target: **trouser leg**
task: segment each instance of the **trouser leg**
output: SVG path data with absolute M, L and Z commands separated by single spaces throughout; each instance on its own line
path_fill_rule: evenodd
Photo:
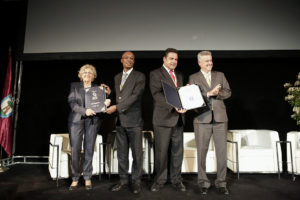
M 206 174 L 206 159 L 209 145 L 211 136 L 212 134 L 212 125 L 210 124 L 202 124 L 194 123 L 195 140 L 197 148 L 198 171 L 198 184 L 202 186 L 203 187 L 209 188 L 211 184 Z
M 69 135 L 71 147 L 71 165 L 72 177 L 73 181 L 78 181 L 80 177 L 80 164 L 81 152 L 82 142 L 84 130 L 84 122 L 83 120 L 78 123 L 72 123 L 70 126 L 69 131 L 70 135 Z
M 128 182 L 128 176 L 129 162 L 128 158 L 129 146 L 129 139 L 127 136 L 126 129 L 120 126 L 117 126 L 116 129 L 116 136 L 117 150 L 118 166 L 118 170 L 120 178 L 120 182 L 124 184 L 127 184 Z
M 217 161 L 217 179 L 216 177 L 215 183 L 216 187 L 226 187 L 226 183 L 227 163 L 227 144 L 226 140 L 227 130 L 227 123 L 217 123 L 213 124 L 213 137 L 215 146 Z
M 171 150 L 170 169 L 170 176 L 172 184 L 174 184 L 182 181 L 181 172 L 182 165 L 183 159 L 183 126 L 176 126 L 175 128 L 174 126 L 171 136 Z
M 98 122 L 95 120 L 88 118 L 90 119 L 85 119 L 85 128 L 84 147 L 84 155 L 83 172 L 83 176 L 85 180 L 90 180 L 92 176 L 93 168 L 92 161 L 93 163 L 93 158 L 95 143 L 97 135 L 97 130 Z
M 129 138 L 131 150 L 132 150 L 132 156 L 133 160 L 132 167 L 131 178 L 133 183 L 140 183 L 141 179 L 142 172 L 143 166 L 143 158 L 142 139 L 143 135 L 142 134 L 142 128 L 140 127 L 133 127 L 131 128 L 127 128 L 127 133 Z
M 155 176 L 155 180 L 158 184 L 162 184 L 166 183 L 167 179 L 167 173 L 168 155 L 168 151 L 171 135 L 172 128 L 168 127 L 154 126 L 155 144 L 155 170 L 156 174 Z

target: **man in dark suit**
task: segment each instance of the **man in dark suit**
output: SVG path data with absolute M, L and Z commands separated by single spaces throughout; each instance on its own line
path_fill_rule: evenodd
M 153 123 L 155 140 L 155 171 L 156 173 L 154 183 L 151 188 L 151 191 L 155 192 L 160 190 L 167 181 L 167 171 L 169 146 L 171 151 L 170 160 L 170 177 L 173 187 L 177 190 L 182 191 L 186 191 L 186 189 L 182 182 L 181 171 L 183 156 L 183 129 L 184 117 L 183 113 L 187 110 L 180 110 L 171 106 L 166 102 L 161 81 L 164 81 L 175 87 L 179 87 L 183 86 L 183 78 L 181 74 L 176 71 L 174 71 L 177 66 L 178 58 L 178 54 L 176 49 L 168 48 L 165 52 L 163 59 L 163 66 L 155 70 L 150 73 L 150 88 L 154 101 Z
M 195 139 L 197 147 L 198 169 L 198 182 L 201 194 L 206 194 L 208 189 L 211 185 L 206 174 L 206 158 L 211 136 L 213 136 L 217 160 L 217 177 L 215 181 L 215 185 L 221 194 L 229 194 L 226 184 L 227 156 L 226 157 L 227 149 L 226 139 L 227 131 L 227 124 L 228 120 L 226 112 L 226 108 L 223 100 L 229 98 L 231 95 L 231 90 L 223 72 L 213 71 L 212 70 L 213 65 L 211 52 L 207 51 L 198 52 L 198 63 L 201 69 L 198 73 L 192 74 L 189 78 L 189 84 L 195 84 L 200 86 L 202 94 L 209 108 L 205 110 L 199 110 L 193 122 L 195 134 Z
M 116 100 L 116 104 L 107 109 L 107 113 L 110 114 L 117 111 L 118 115 L 117 118 L 116 135 L 118 162 L 118 169 L 120 177 L 120 183 L 114 186 L 111 190 L 114 191 L 119 191 L 129 184 L 128 175 L 129 163 L 128 159 L 129 147 L 131 148 L 133 160 L 131 177 L 132 181 L 132 190 L 135 195 L 141 192 L 141 186 L 140 186 L 143 162 L 142 161 L 143 157 L 142 148 L 142 131 L 143 123 L 141 107 L 142 96 L 145 86 L 145 77 L 143 73 L 137 71 L 133 68 L 135 60 L 134 54 L 128 51 L 123 53 L 121 60 L 123 67 L 123 71 L 114 77 Z

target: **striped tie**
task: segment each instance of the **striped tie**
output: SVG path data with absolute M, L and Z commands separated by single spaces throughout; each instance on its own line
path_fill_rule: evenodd
M 205 78 L 207 83 L 210 88 L 211 86 L 211 79 L 209 74 L 205 74 Z
M 128 76 L 128 74 L 127 73 L 123 73 L 121 82 L 120 86 L 120 90 L 122 90 L 122 86 L 123 87 Z

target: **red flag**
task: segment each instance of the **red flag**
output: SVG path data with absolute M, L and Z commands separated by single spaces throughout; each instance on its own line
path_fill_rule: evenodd
M 12 69 L 12 62 L 11 55 L 9 55 L 9 58 L 4 86 L 1 102 L 1 106 L 0 125 L 0 143 L 9 156 L 13 155 L 12 154 L 12 120 L 13 104 L 11 92 Z

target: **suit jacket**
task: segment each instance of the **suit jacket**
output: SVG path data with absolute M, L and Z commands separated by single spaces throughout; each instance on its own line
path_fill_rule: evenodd
M 184 114 L 179 114 L 172 106 L 167 103 L 164 94 L 161 81 L 163 81 L 162 80 L 175 87 L 176 87 L 172 79 L 169 74 L 163 66 L 150 72 L 150 88 L 154 101 L 153 121 L 153 125 L 169 127 L 173 127 L 177 124 L 179 117 L 182 117 L 182 121 L 184 124 Z M 175 75 L 177 80 L 178 87 L 184 86 L 183 85 L 183 76 L 179 72 L 175 71 Z
M 224 104 L 223 100 L 229 98 L 231 95 L 231 90 L 227 81 L 224 74 L 221 72 L 215 71 L 211 71 L 211 87 L 209 87 L 207 83 L 205 78 L 200 69 L 200 71 L 194 74 L 190 75 L 189 80 L 189 84 L 195 84 L 199 86 L 200 86 L 201 92 L 203 96 L 205 101 L 209 107 L 209 109 L 205 110 L 197 110 L 198 112 L 195 118 L 194 119 L 194 123 L 210 123 L 212 119 L 212 116 L 214 116 L 214 120 L 217 122 L 227 122 L 228 120 L 225 104 Z M 217 84 L 221 84 L 221 88 L 219 93 L 217 96 L 213 96 L 209 98 L 207 98 L 207 92 L 213 89 Z M 213 111 L 213 115 L 212 114 Z
M 142 111 L 142 95 L 144 91 L 145 87 L 145 76 L 144 74 L 133 69 L 127 78 L 125 83 L 120 91 L 120 86 L 123 72 L 117 74 L 114 78 L 116 97 L 116 105 L 118 113 L 118 118 L 120 122 L 123 127 L 132 127 L 143 126 Z
M 70 92 L 68 97 L 68 101 L 71 108 L 71 113 L 70 111 L 68 122 L 75 123 L 80 121 L 85 115 L 86 110 L 85 105 L 85 91 L 84 87 L 83 82 L 72 82 L 71 85 Z M 94 116 L 94 118 L 98 118 L 98 116 Z M 92 84 L 92 86 L 97 86 L 94 84 Z

